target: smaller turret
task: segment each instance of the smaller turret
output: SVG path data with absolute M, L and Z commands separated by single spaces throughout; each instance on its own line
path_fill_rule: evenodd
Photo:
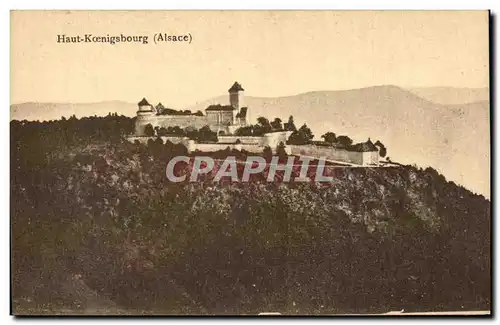
M 137 112 L 137 116 L 151 115 L 154 114 L 153 108 L 151 104 L 144 98 L 138 103 L 139 110 Z
M 157 113 L 161 115 L 165 109 L 165 108 L 161 102 L 159 102 L 156 106 L 155 108 Z

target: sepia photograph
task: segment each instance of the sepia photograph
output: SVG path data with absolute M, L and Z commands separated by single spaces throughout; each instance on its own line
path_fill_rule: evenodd
M 453 11 L 213 10 L 11 10 L 10 15 L 10 286 L 12 316 L 343 316 L 492 315 L 492 153 L 492 111 L 490 105 L 490 32 L 492 17 L 488 10 Z

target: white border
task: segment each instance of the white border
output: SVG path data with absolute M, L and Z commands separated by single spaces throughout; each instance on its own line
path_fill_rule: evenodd
M 9 101 L 10 67 L 9 63 L 10 51 L 10 9 L 75 9 L 86 10 L 93 9 L 97 10 L 102 9 L 110 10 L 115 9 L 252 9 L 296 9 L 377 10 L 477 10 L 492 9 L 493 13 L 500 13 L 498 0 L 451 1 L 441 0 L 399 1 L 395 0 L 389 1 L 350 0 L 341 2 L 309 0 L 305 1 L 290 1 L 256 0 L 248 3 L 232 0 L 223 1 L 217 0 L 206 1 L 200 0 L 185 0 L 174 2 L 155 1 L 151 0 L 129 1 L 123 0 L 112 4 L 99 0 L 57 1 L 52 0 L 38 1 L 2 1 L 1 34 L 6 50 L 1 51 L 2 59 L 2 85 L 1 90 L 5 108 L 1 113 L 5 127 L 0 128 L 4 158 L 0 162 L 5 178 L 9 180 L 9 129 L 7 124 L 10 119 Z M 3 218 L 3 236 L 1 236 L 2 246 L 0 250 L 5 267 L 0 269 L 1 275 L 0 288 L 1 324 L 14 322 L 13 318 L 9 316 L 10 300 L 10 266 L 9 249 L 10 226 L 9 198 L 10 188 L 6 179 L 0 189 L 1 207 L 4 211 Z M 336 322 L 361 322 L 365 320 L 332 319 Z M 103 324 L 107 319 L 88 319 L 94 324 Z M 60 320 L 58 322 L 62 324 L 68 324 L 77 321 L 68 319 Z M 204 321 L 217 322 L 221 319 L 203 319 L 193 321 Z M 493 233 L 498 233 L 499 222 L 495 222 Z M 372 320 L 385 322 L 387 318 L 379 319 L 367 318 L 366 320 Z M 494 30 L 498 39 L 498 20 Z M 428 324 L 437 322 L 437 320 L 425 320 Z M 262 320 L 256 319 L 262 323 L 268 323 L 269 319 Z M 497 191 L 492 199 L 497 201 L 498 193 Z M 495 125 L 498 125 L 498 112 L 495 119 Z M 497 299 L 495 299 L 495 310 L 498 311 Z M 314 319 L 300 319 L 305 322 L 310 322 Z M 47 319 L 46 322 L 51 323 L 57 319 Z M 497 94 L 498 86 L 491 90 Z M 174 319 L 167 319 L 168 322 L 179 321 Z M 495 63 L 498 59 L 498 51 L 495 56 Z M 252 321 L 247 318 L 239 321 Z M 499 150 L 497 141 L 495 151 Z M 145 319 L 133 319 L 141 322 Z M 496 170 L 499 164 L 495 164 Z M 493 106 L 497 107 L 496 101 Z M 396 321 L 401 321 L 400 317 Z
M 189 0 L 162 2 L 152 0 L 130 1 L 121 1 L 110 4 L 103 3 L 103 0 L 73 1 L 69 7 L 68 2 L 49 0 L 44 2 L 34 1 L 8 1 L 3 3 L 12 3 L 11 9 L 79 9 L 83 10 L 102 9 L 112 10 L 125 9 L 139 9 L 143 10 L 152 9 L 195 9 L 199 10 L 204 9 L 277 9 L 282 10 L 301 9 L 305 10 L 320 9 L 353 10 L 472 10 L 479 10 L 490 9 L 494 7 L 495 1 L 491 0 L 459 1 L 434 1 L 430 0 L 414 1 L 401 1 L 395 0 L 375 1 L 352 0 L 342 2 L 310 0 L 306 1 L 291 1 L 259 0 L 249 1 L 245 3 L 241 1 L 226 1 L 214 0 L 210 1 L 196 0 Z

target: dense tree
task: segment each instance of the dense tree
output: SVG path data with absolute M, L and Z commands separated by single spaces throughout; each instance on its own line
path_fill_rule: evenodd
M 387 153 L 387 151 L 386 147 L 382 147 L 379 149 L 379 153 L 381 157 L 386 157 Z
M 161 127 L 156 131 L 158 136 L 167 136 L 168 134 L 167 129 L 165 127 Z
M 274 122 L 271 122 L 271 126 L 273 130 L 283 130 L 282 121 L 280 118 L 276 118 L 272 121 Z
M 260 135 L 271 132 L 272 131 L 272 127 L 268 119 L 264 117 L 259 117 L 257 120 L 258 124 L 255 126 L 254 127 L 255 133 L 259 134 Z
M 270 125 L 270 123 L 268 119 L 264 117 L 258 117 L 257 120 L 258 124 L 263 127 L 271 126 Z
M 378 148 L 380 157 L 386 157 L 387 153 L 387 149 L 383 143 L 378 140 L 377 140 L 374 145 Z
M 159 102 L 155 108 L 156 114 L 159 115 L 163 115 L 164 113 L 165 107 L 160 103 Z
M 155 131 L 153 127 L 149 122 L 145 127 L 144 130 L 144 134 L 149 137 L 153 136 L 155 135 Z
M 235 132 L 235 135 L 242 136 L 261 136 L 271 131 L 271 128 L 269 124 L 267 127 L 263 127 L 262 125 L 258 124 L 256 125 L 251 125 L 238 128 Z
M 353 141 L 351 138 L 345 135 L 341 135 L 337 137 L 336 142 L 346 147 L 352 145 Z
M 293 132 L 290 136 L 288 140 L 289 145 L 290 144 L 297 145 L 301 145 L 310 144 L 314 136 L 311 131 L 309 127 L 305 124 L 298 130 Z
M 276 150 L 276 154 L 279 158 L 280 161 L 285 162 L 288 155 L 285 148 L 286 147 L 284 143 L 282 142 L 280 142 L 277 147 Z
M 267 133 L 274 131 L 279 131 L 283 130 L 282 122 L 280 118 L 275 118 L 271 123 L 267 118 L 263 117 L 259 117 L 257 120 L 258 123 L 254 125 L 249 125 L 238 128 L 234 133 L 235 135 L 244 136 L 261 136 Z
M 337 141 L 336 134 L 332 132 L 327 132 L 320 137 L 323 138 L 325 142 L 330 143 L 335 143 Z
M 173 126 L 170 126 L 166 128 L 167 132 L 169 135 L 180 136 L 186 136 L 186 131 L 179 126 L 177 125 Z
M 293 116 L 290 116 L 287 123 L 285 123 L 284 128 L 285 131 L 295 131 L 297 130 L 295 125 L 294 122 Z
M 201 142 L 217 142 L 218 140 L 217 133 L 211 130 L 209 126 L 205 126 L 200 129 L 199 128 L 197 140 Z
M 262 154 L 263 156 L 268 162 L 271 161 L 273 155 L 273 151 L 272 150 L 269 146 L 265 146 L 263 150 L 263 154 Z
M 234 133 L 235 135 L 240 136 L 251 136 L 253 135 L 254 127 L 250 125 L 251 126 L 246 126 L 238 128 Z
M 177 110 L 163 107 L 163 105 L 159 106 L 160 104 L 156 106 L 157 115 L 166 115 L 183 116 L 187 116 L 191 115 L 198 116 L 203 116 L 203 114 L 199 109 L 197 112 L 193 113 L 189 110 Z

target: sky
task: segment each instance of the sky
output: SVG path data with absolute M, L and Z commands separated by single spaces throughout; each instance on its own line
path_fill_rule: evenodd
M 145 97 L 173 108 L 184 107 L 225 93 L 235 80 L 239 81 L 246 90 L 246 95 L 268 97 L 292 95 L 309 91 L 348 89 L 387 84 L 409 87 L 424 87 L 443 86 L 479 88 L 488 86 L 488 11 L 482 11 L 248 11 L 114 11 L 11 11 L 11 103 L 34 102 L 93 102 L 113 100 L 136 102 Z M 71 36 L 90 34 L 95 36 L 116 35 L 148 35 L 149 44 L 57 43 L 58 35 Z M 192 43 L 153 43 L 153 37 L 157 32 L 172 35 L 192 35 Z

